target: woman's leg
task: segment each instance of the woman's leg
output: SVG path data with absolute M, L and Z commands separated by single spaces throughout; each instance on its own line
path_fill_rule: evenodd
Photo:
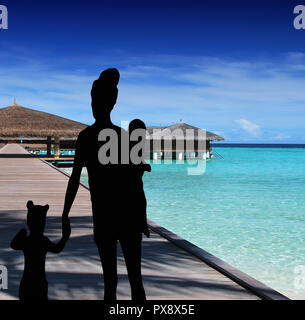
M 117 239 L 111 239 L 109 240 L 103 240 L 97 244 L 100 257 L 102 265 L 104 278 L 104 300 L 116 300 L 116 292 L 118 279 L 117 274 Z
M 131 286 L 131 290 L 132 300 L 138 300 L 142 301 L 146 299 L 145 291 L 143 285 L 141 271 L 141 248 L 142 236 L 140 235 L 139 237 L 127 238 L 121 239 L 120 242 L 124 256 L 126 264 L 128 274 L 128 278 Z

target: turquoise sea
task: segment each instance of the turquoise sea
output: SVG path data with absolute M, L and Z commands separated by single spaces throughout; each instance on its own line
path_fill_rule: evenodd
M 144 184 L 148 205 L 148 218 L 197 245 L 275 289 L 293 298 L 305 298 L 305 289 L 296 289 L 294 283 L 297 276 L 294 271 L 297 266 L 305 266 L 305 149 L 299 148 L 214 148 L 224 159 L 212 159 L 207 161 L 205 174 L 199 175 L 187 175 L 188 164 L 152 164 L 152 172 L 144 175 Z M 83 181 L 87 182 L 87 177 L 83 176 Z

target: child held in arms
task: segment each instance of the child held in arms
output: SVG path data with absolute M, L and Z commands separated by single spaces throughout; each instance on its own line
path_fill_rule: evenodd
M 46 221 L 46 217 L 49 206 L 34 205 L 33 201 L 28 201 L 27 206 L 28 210 L 27 217 L 27 223 L 29 230 L 29 235 L 27 235 L 27 230 L 25 229 L 20 230 L 11 242 L 11 248 L 15 250 L 22 250 L 24 254 L 24 273 L 19 288 L 19 300 L 48 300 L 48 283 L 46 279 L 45 266 L 46 256 L 47 252 L 57 253 L 61 252 L 70 236 L 71 232 L 70 223 L 63 224 L 62 237 L 60 241 L 56 244 L 51 241 L 43 234 L 44 232 Z
M 151 166 L 145 162 L 144 158 L 144 154 L 146 134 L 146 127 L 143 121 L 136 119 L 131 121 L 128 128 L 130 144 L 130 163 L 131 167 L 130 171 L 134 178 L 129 180 L 131 180 L 133 184 L 131 187 L 134 192 L 134 199 L 135 206 L 138 211 L 142 213 L 140 219 L 141 226 L 142 232 L 148 237 L 150 237 L 150 232 L 148 228 L 147 221 L 147 217 L 146 210 L 147 204 L 145 195 L 143 187 L 143 183 L 142 179 L 144 172 L 151 172 Z

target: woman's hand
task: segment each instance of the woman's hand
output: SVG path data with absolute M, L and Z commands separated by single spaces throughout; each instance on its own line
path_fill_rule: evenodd
M 148 227 L 146 227 L 143 232 L 146 237 L 149 238 L 150 238 L 150 231 Z

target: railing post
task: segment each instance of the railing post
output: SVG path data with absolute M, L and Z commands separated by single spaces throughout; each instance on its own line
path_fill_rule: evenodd
M 51 138 L 49 135 L 47 138 L 47 156 L 50 157 L 51 155 Z
M 54 156 L 55 158 L 59 158 L 60 154 L 60 137 L 56 136 L 55 136 L 54 141 Z

